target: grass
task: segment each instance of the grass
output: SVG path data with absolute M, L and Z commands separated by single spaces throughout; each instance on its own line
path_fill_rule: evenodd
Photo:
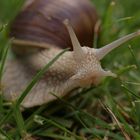
M 27 87 L 17 102 L 9 103 L 3 100 L 2 91 L 0 91 L 0 140 L 33 140 L 37 139 L 42 140 L 50 139 L 65 140 L 133 140 L 140 140 L 140 87 L 140 56 L 139 48 L 140 38 L 137 38 L 132 41 L 130 41 L 118 49 L 115 50 L 106 57 L 102 62 L 102 66 L 113 71 L 119 75 L 116 79 L 106 78 L 99 86 L 95 87 L 82 89 L 75 94 L 66 99 L 61 99 L 57 97 L 58 100 L 42 106 L 28 109 L 22 113 L 19 108 L 21 102 L 35 84 L 48 68 L 61 54 L 56 57 L 38 73 Z M 96 39 L 94 45 L 102 46 L 126 34 L 130 33 L 139 29 L 140 21 L 139 1 L 135 0 L 131 1 L 125 0 L 112 1 L 108 0 L 94 0 L 94 3 L 101 18 L 101 30 L 100 35 L 95 38 Z M 7 35 L 9 31 L 9 24 L 17 14 L 22 5 L 23 1 L 19 0 L 0 0 L 0 76 L 0 80 L 3 73 L 5 61 L 8 49 L 10 45 L 10 41 Z M 11 55 L 10 51 L 7 56 Z

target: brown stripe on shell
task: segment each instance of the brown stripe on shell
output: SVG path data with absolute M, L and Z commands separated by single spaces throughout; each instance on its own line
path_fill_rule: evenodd
M 69 19 L 82 46 L 92 46 L 93 41 L 94 27 L 97 20 L 97 15 L 95 10 L 92 4 L 87 0 L 39 0 L 35 0 L 31 3 L 23 10 L 21 12 L 16 18 L 14 22 L 12 23 L 10 36 L 12 36 L 18 39 L 34 41 L 38 42 L 42 42 L 54 45 L 62 48 L 66 48 L 72 46 L 71 43 L 69 35 L 64 25 L 63 24 L 63 20 L 68 19 Z

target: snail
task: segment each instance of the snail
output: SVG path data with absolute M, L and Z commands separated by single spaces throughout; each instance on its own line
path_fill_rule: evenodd
M 98 17 L 95 9 L 89 0 L 70 0 L 72 1 L 64 0 L 36 0 L 38 1 L 33 0 L 25 5 L 21 12 L 17 17 L 13 23 L 11 29 L 11 35 L 15 38 L 12 43 L 12 49 L 15 54 L 15 58 L 11 60 L 7 60 L 4 75 L 2 81 L 3 85 L 3 90 L 4 96 L 6 100 L 15 100 L 20 96 L 22 92 L 31 80 L 34 75 L 41 69 L 60 52 L 65 48 L 70 48 L 72 49 L 66 52 L 57 60 L 54 63 L 45 74 L 40 81 L 36 83 L 32 90 L 28 94 L 23 101 L 21 105 L 26 108 L 37 106 L 46 103 L 50 102 L 56 98 L 51 93 L 55 93 L 59 98 L 67 94 L 72 90 L 79 87 L 86 87 L 92 85 L 97 85 L 101 82 L 102 78 L 109 76 L 116 77 L 116 75 L 110 71 L 106 71 L 102 69 L 100 62 L 108 53 L 122 44 L 131 39 L 135 37 L 140 35 L 140 31 L 135 32 L 125 36 L 107 45 L 98 49 L 92 48 L 93 37 L 95 25 L 98 20 Z

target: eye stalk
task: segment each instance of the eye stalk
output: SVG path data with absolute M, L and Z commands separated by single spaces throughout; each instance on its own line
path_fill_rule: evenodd
M 80 44 L 77 38 L 71 25 L 70 24 L 68 19 L 64 20 L 64 23 L 69 33 L 73 47 L 74 54 L 74 58 L 78 61 L 82 61 L 80 60 L 85 56 Z
M 118 47 L 124 43 L 138 36 L 140 36 L 140 30 L 138 30 L 138 31 L 127 35 L 109 44 L 104 46 L 105 47 L 102 47 L 98 49 L 96 49 L 96 53 L 98 60 L 102 60 L 100 59 L 104 58 L 104 56 L 105 56 L 114 49 Z

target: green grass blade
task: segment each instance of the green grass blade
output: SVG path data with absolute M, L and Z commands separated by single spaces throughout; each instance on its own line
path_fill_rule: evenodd
M 132 90 L 129 89 L 124 85 L 122 83 L 121 87 L 126 91 L 138 99 L 140 99 L 140 96 L 135 94 Z
M 5 63 L 7 55 L 10 45 L 11 41 L 9 41 L 6 45 L 4 49 L 3 49 L 1 62 L 0 65 L 0 82 L 3 74 L 3 72 Z
M 130 51 L 134 61 L 139 71 L 140 71 L 140 66 L 136 58 L 134 51 L 131 46 L 132 45 L 129 45 L 129 49 Z
M 69 49 L 66 49 L 64 50 L 54 57 L 46 66 L 35 75 L 30 83 L 27 87 L 23 92 L 17 101 L 16 106 L 20 106 L 21 103 L 26 96 L 37 82 L 42 76 L 42 75 L 46 73 L 49 68 L 60 56 L 68 50 Z
M 24 137 L 26 134 L 27 133 L 25 128 L 24 121 L 22 114 L 20 110 L 17 106 L 13 105 L 13 113 L 15 120 L 17 124 L 18 129 L 17 129 L 22 138 L 24 138 Z
M 36 116 L 36 118 L 37 118 L 41 121 L 47 124 L 50 124 L 56 127 L 69 134 L 73 136 L 78 140 L 84 140 L 82 138 L 74 133 L 73 133 L 64 127 L 63 125 L 59 124 L 53 120 L 49 119 L 51 118 L 48 119 L 41 116 Z

